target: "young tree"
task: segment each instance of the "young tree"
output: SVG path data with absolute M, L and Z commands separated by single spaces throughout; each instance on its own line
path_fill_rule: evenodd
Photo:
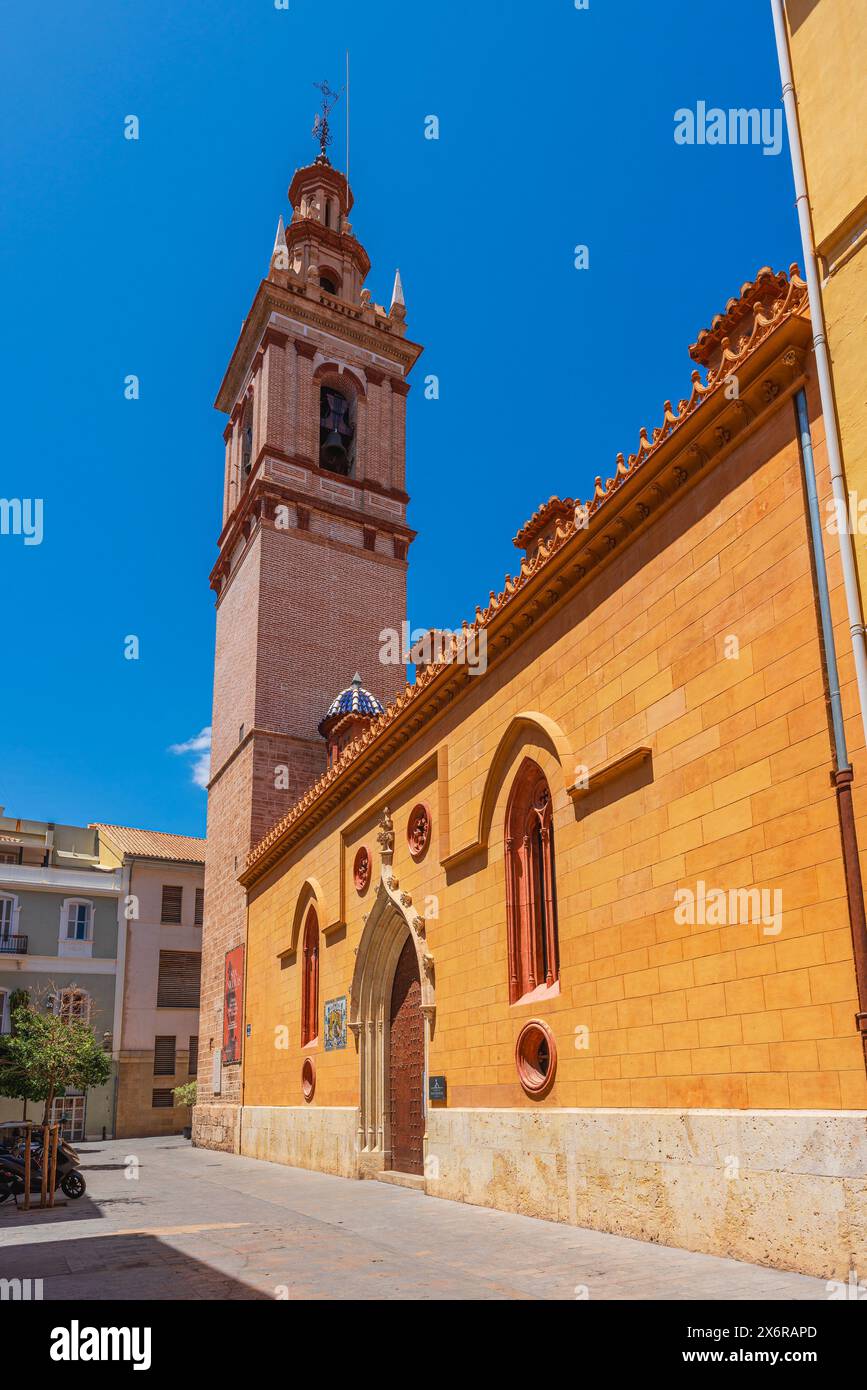
M 43 1123 L 49 1123 L 53 1099 L 70 1087 L 80 1090 L 105 1084 L 111 1073 L 110 1058 L 100 1046 L 90 1029 L 80 1021 L 67 1021 L 52 1013 L 42 1013 L 24 1004 L 13 1011 L 12 1032 L 3 1039 L 0 1051 L 0 1095 L 44 1102 Z
M 8 1047 L 9 1035 L 0 1036 L 0 1094 L 12 1099 L 20 1099 L 23 1103 L 22 1120 L 27 1121 L 27 1106 L 29 1101 L 37 1101 L 42 1098 L 36 1091 L 32 1079 L 10 1053 Z M 29 991 L 20 989 L 12 992 L 9 1003 L 10 1009 L 11 1033 L 16 1032 L 16 1019 L 18 1010 L 29 1006 Z

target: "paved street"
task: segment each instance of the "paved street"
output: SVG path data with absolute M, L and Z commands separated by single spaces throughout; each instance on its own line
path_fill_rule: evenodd
M 584 1285 L 591 1299 L 729 1299 L 809 1300 L 827 1298 L 824 1281 L 433 1198 L 411 1190 L 374 1181 L 362 1183 L 198 1149 L 177 1138 L 156 1138 L 80 1145 L 89 1191 L 83 1199 L 51 1212 L 16 1213 L 9 1203 L 0 1208 L 0 1278 L 43 1279 L 45 1299 L 557 1299 L 572 1300 Z

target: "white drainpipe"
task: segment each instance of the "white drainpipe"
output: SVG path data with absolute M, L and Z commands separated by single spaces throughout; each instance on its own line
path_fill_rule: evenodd
M 112 1053 L 114 1060 L 118 1060 L 122 1044 L 122 1030 L 123 1024 L 127 943 L 129 922 L 126 913 L 126 903 L 131 890 L 131 862 L 125 859 L 122 866 L 121 877 L 121 891 L 117 908 L 117 930 L 116 975 L 112 1038 Z
M 786 116 L 796 194 L 796 205 L 800 229 L 813 333 L 813 341 L 831 481 L 838 517 L 846 523 L 840 527 L 840 547 L 842 570 L 864 734 L 867 744 L 867 649 L 853 539 L 848 522 L 849 502 L 843 467 L 815 248 L 789 49 L 783 0 L 771 0 L 778 60 L 783 85 L 782 94 Z
M 121 873 L 121 891 L 117 907 L 117 935 L 115 989 L 112 1041 L 112 1056 L 115 1066 L 114 1093 L 112 1112 L 112 1135 L 116 1135 L 119 1082 L 119 1056 L 122 1045 L 123 1022 L 124 1018 L 126 965 L 129 923 L 126 913 L 127 900 L 131 890 L 132 872 L 132 862 L 124 857 Z

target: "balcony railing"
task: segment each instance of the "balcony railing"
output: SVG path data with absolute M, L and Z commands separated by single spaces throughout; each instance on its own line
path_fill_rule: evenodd
M 25 935 L 10 935 L 0 934 L 0 954 L 26 954 L 28 947 L 28 937 Z

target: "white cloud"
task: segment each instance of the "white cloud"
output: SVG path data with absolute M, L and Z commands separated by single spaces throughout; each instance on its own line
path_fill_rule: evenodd
M 168 751 L 179 756 L 193 754 L 191 766 L 193 783 L 203 789 L 207 787 L 210 774 L 211 726 L 206 726 L 197 735 L 183 742 L 171 745 Z

